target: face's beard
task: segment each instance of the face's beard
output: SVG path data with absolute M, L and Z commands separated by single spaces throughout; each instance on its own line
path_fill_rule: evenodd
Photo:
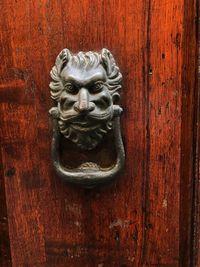
M 64 121 L 61 119 L 59 119 L 59 125 L 60 131 L 65 137 L 66 138 L 70 140 L 83 150 L 90 150 L 94 148 L 99 144 L 103 137 L 108 131 L 112 129 L 112 122 L 111 120 L 105 121 L 99 121 L 83 120 L 80 118 L 75 119 L 77 120 Z
M 113 110 L 112 106 L 107 108 L 104 112 L 96 113 L 93 112 L 84 114 L 78 113 L 73 110 L 67 111 L 60 109 L 58 114 L 60 114 L 58 123 L 59 123 L 60 132 L 68 139 L 77 144 L 77 146 L 84 150 L 90 150 L 94 148 L 99 144 L 103 137 L 108 131 L 112 129 L 112 124 Z

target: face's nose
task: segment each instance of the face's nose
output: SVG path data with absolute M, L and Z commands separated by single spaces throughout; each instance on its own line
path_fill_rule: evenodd
M 90 104 L 89 94 L 87 89 L 86 88 L 82 88 L 79 90 L 78 99 L 78 100 L 74 107 L 76 111 L 80 112 L 84 112 L 93 110 L 94 108 L 92 104 L 91 102 Z

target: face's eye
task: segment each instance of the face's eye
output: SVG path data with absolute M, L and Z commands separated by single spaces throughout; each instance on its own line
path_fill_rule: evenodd
M 76 94 L 77 92 L 77 88 L 71 83 L 66 83 L 65 86 L 65 90 L 70 93 L 72 94 Z
M 103 82 L 96 82 L 92 88 L 92 92 L 96 93 L 101 91 L 103 87 Z

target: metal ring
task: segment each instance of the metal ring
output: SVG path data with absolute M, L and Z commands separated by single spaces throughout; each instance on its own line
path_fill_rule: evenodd
M 113 180 L 117 176 L 124 166 L 125 156 L 124 148 L 121 135 L 120 124 L 120 120 L 119 116 L 114 118 L 114 129 L 113 127 L 115 143 L 117 154 L 117 158 L 116 163 L 112 167 L 104 169 L 97 170 L 83 169 L 68 169 L 61 165 L 60 161 L 59 152 L 60 138 L 60 134 L 58 126 L 58 123 L 56 119 L 53 120 L 53 130 L 52 149 L 52 153 L 53 165 L 57 174 L 63 178 L 67 182 L 78 184 L 84 187 L 94 187 L 100 184 Z

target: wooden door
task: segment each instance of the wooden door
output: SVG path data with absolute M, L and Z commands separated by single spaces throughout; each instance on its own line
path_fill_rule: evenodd
M 0 233 L 1 245 L 0 266 L 27 267 L 115 267 L 166 266 L 170 267 L 183 266 L 199 266 L 198 233 L 199 212 L 198 197 L 198 128 L 199 112 L 198 107 L 199 91 L 197 78 L 198 0 L 110 0 L 106 1 L 96 0 L 73 1 L 39 0 L 1 0 L 0 5 L 1 10 L 0 21 L 1 58 L 0 77 L 0 128 L 1 156 Z M 122 130 L 126 153 L 125 167 L 120 177 L 111 184 L 89 190 L 64 183 L 53 171 L 51 156 L 52 122 L 47 110 L 52 106 L 48 84 L 50 80 L 49 73 L 57 55 L 65 46 L 74 52 L 83 51 L 98 51 L 104 47 L 112 51 L 123 75 L 122 104 L 124 111 L 122 118 Z M 79 156 L 73 156 L 73 161 Z

